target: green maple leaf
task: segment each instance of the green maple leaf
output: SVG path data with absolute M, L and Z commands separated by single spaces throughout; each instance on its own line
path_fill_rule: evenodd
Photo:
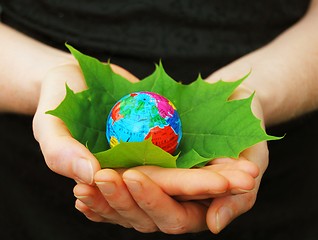
M 155 165 L 165 167 L 175 167 L 190 168 L 194 166 L 202 166 L 210 160 L 221 157 L 228 157 L 237 158 L 242 151 L 261 141 L 281 139 L 279 137 L 269 136 L 261 126 L 260 120 L 255 117 L 251 110 L 251 103 L 253 95 L 246 99 L 228 101 L 229 97 L 247 76 L 234 82 L 227 82 L 219 81 L 213 84 L 207 83 L 199 76 L 197 80 L 189 85 L 184 85 L 173 80 L 165 71 L 161 63 L 156 66 L 155 72 L 138 83 L 133 83 L 113 72 L 109 64 L 103 64 L 96 59 L 81 53 L 73 47 L 66 45 L 80 64 L 88 89 L 76 94 L 66 85 L 67 92 L 65 98 L 56 109 L 46 112 L 62 119 L 70 131 L 73 137 L 88 147 L 99 161 L 102 167 L 116 168 L 121 167 L 131 167 L 141 165 Z M 150 140 L 136 143 L 122 143 L 110 149 L 105 133 L 107 117 L 112 107 L 121 97 L 136 91 L 149 91 L 158 93 L 166 97 L 176 106 L 182 122 L 183 136 L 178 150 L 179 154 L 173 156 L 160 148 L 152 144 Z

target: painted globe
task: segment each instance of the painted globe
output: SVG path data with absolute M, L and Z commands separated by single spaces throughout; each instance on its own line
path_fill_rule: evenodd
M 182 135 L 181 121 L 178 113 L 173 103 L 164 97 L 154 92 L 135 92 L 121 98 L 113 107 L 109 114 L 106 125 L 106 136 L 111 148 L 122 142 L 140 142 L 145 140 L 151 138 L 153 144 L 172 154 L 177 148 L 180 142 Z

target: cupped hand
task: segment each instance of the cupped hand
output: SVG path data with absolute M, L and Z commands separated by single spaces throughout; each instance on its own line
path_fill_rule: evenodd
M 98 162 L 88 149 L 72 137 L 62 120 L 44 112 L 54 109 L 62 102 L 66 94 L 66 84 L 75 92 L 81 91 L 87 88 L 81 71 L 77 63 L 71 62 L 56 67 L 50 70 L 46 75 L 41 84 L 41 91 L 38 105 L 33 122 L 33 129 L 35 138 L 39 143 L 47 165 L 52 170 L 57 173 L 76 180 L 76 181 L 88 184 L 94 184 L 93 178 L 95 173 L 100 170 L 100 166 Z M 125 70 L 113 64 L 111 69 L 134 82 L 138 79 Z
M 251 208 L 254 204 L 262 175 L 268 165 L 268 152 L 266 142 L 262 142 L 244 151 L 238 159 L 216 159 L 206 166 L 198 169 L 167 169 L 158 167 L 144 166 L 126 170 L 119 170 L 103 169 L 95 174 L 96 186 L 78 185 L 74 188 L 74 193 L 77 198 L 76 207 L 92 221 L 116 223 L 126 227 L 132 227 L 142 232 L 151 232 L 159 230 L 166 233 L 178 234 L 188 232 L 196 232 L 208 229 L 215 233 L 219 232 L 234 219 Z M 249 96 L 251 92 L 246 88 L 241 87 L 233 94 L 232 98 L 241 98 Z M 261 107 L 255 98 L 252 107 L 255 114 L 260 118 L 262 117 Z
M 249 161 L 259 168 L 259 173 L 255 180 L 255 188 L 242 194 L 236 194 L 215 198 L 211 203 L 207 212 L 207 224 L 210 230 L 215 233 L 218 233 L 232 221 L 239 216 L 252 208 L 256 200 L 257 195 L 262 177 L 267 168 L 269 160 L 269 154 L 267 144 L 267 142 L 263 141 L 249 148 L 242 152 L 241 156 Z M 263 109 L 260 101 L 256 92 L 254 96 L 251 107 L 254 115 L 261 120 L 262 127 L 265 128 Z M 232 72 L 231 77 L 223 78 L 223 80 L 228 81 L 231 79 L 237 79 L 237 72 L 241 72 L 243 69 L 230 71 L 231 67 L 226 67 L 220 71 L 219 71 L 210 76 L 207 80 L 209 82 L 214 82 L 221 78 L 220 73 Z M 253 92 L 247 85 L 241 84 L 235 91 L 230 98 L 232 100 L 246 98 L 250 96 Z M 211 163 L 213 164 L 219 165 L 219 160 L 215 160 Z M 236 77 L 232 77 L 236 74 Z
M 254 195 L 257 191 L 257 184 L 255 180 L 259 174 L 258 166 L 243 157 L 239 159 L 217 159 L 207 166 L 199 169 L 168 169 L 150 166 L 144 166 L 126 170 L 103 169 L 95 175 L 96 186 L 78 185 L 74 188 L 74 193 L 77 198 L 76 207 L 92 221 L 116 223 L 126 227 L 132 227 L 141 232 L 151 232 L 159 230 L 171 234 L 179 234 L 189 232 L 197 232 L 209 229 L 217 234 L 221 229 L 221 224 L 225 223 L 218 210 L 221 206 L 221 198 L 225 205 L 229 203 L 237 215 L 248 210 L 253 205 L 254 199 L 250 196 L 244 203 L 237 200 L 240 205 L 234 205 L 235 199 L 227 201 L 235 196 L 242 196 L 246 194 Z M 232 218 L 236 218 L 233 213 Z

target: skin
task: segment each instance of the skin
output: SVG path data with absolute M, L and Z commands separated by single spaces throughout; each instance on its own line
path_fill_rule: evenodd
M 109 222 L 135 228 L 142 232 L 162 231 L 173 234 L 201 231 L 207 229 L 217 234 L 234 219 L 254 206 L 262 176 L 268 166 L 268 152 L 266 142 L 259 143 L 243 152 L 238 160 L 230 159 L 218 159 L 202 169 L 164 169 L 156 167 L 141 167 L 125 170 L 100 169 L 98 162 L 86 148 L 71 137 L 63 122 L 53 116 L 45 114 L 47 110 L 55 108 L 65 96 L 65 82 L 76 92 L 86 88 L 78 65 L 69 54 L 52 48 L 23 35 L 0 23 L 0 46 L 7 46 L 1 49 L 0 60 L 0 112 L 7 112 L 34 115 L 34 136 L 39 143 L 48 167 L 57 173 L 73 179 L 77 182 L 73 192 L 77 198 L 75 205 L 88 219 L 98 222 Z M 318 75 L 318 33 L 316 29 L 318 22 L 318 0 L 313 0 L 309 10 L 305 17 L 269 44 L 239 59 L 209 76 L 206 81 L 213 82 L 221 78 L 226 81 L 238 79 L 252 69 L 250 77 L 237 89 L 231 98 L 240 99 L 256 92 L 252 105 L 253 111 L 262 121 L 265 127 L 288 120 L 317 109 Z M 139 81 L 136 77 L 118 66 L 112 65 L 114 71 L 133 81 Z
M 103 169 L 96 173 L 95 178 L 96 186 L 89 186 L 85 184 L 78 184 L 74 189 L 74 193 L 77 198 L 76 208 L 85 214 L 90 220 L 98 222 L 111 222 L 115 219 L 116 223 L 126 227 L 132 227 L 142 232 L 152 232 L 158 230 L 171 234 L 178 234 L 188 232 L 196 232 L 209 229 L 217 234 L 226 222 L 236 214 L 238 215 L 250 209 L 254 203 L 261 176 L 260 169 L 264 172 L 268 163 L 268 152 L 266 142 L 262 142 L 243 152 L 239 159 L 219 159 L 212 161 L 210 165 L 199 169 L 164 169 L 157 167 L 138 167 L 133 169 L 116 171 L 111 169 Z M 236 93 L 236 97 L 248 96 L 249 92 L 244 89 L 239 89 Z M 259 106 L 254 101 L 253 107 L 255 114 Z M 220 208 L 228 202 L 231 208 Z M 238 196 L 234 202 L 233 196 Z M 167 216 L 167 212 L 174 212 Z

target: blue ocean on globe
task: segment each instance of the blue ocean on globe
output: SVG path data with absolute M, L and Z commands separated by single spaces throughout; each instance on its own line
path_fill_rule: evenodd
M 180 117 L 173 103 L 164 97 L 154 92 L 134 92 L 123 97 L 114 105 L 109 114 L 106 125 L 106 137 L 111 147 L 115 146 L 121 142 L 141 142 L 151 137 L 153 143 L 167 152 L 172 153 L 176 150 L 182 137 L 182 130 Z

